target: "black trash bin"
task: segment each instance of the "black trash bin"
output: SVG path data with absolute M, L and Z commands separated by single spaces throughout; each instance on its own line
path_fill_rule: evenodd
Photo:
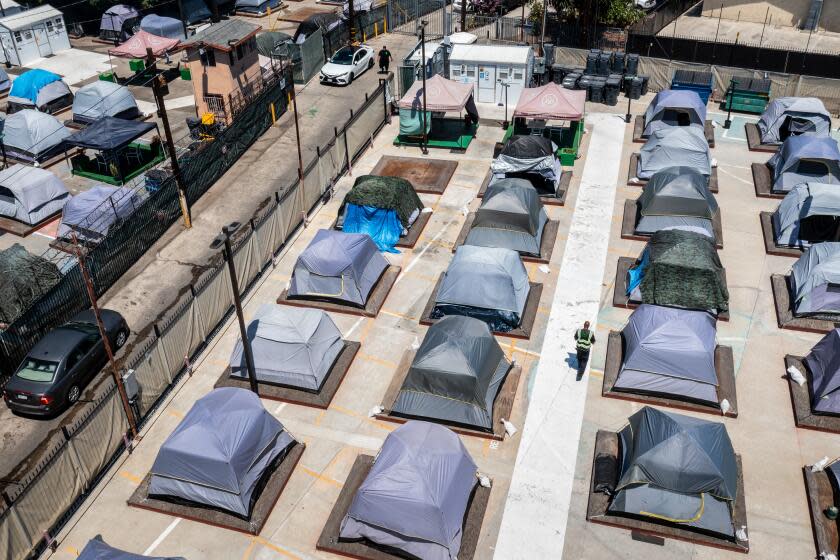
M 627 75 L 634 76 L 638 74 L 639 58 L 639 54 L 629 54 L 626 56 L 625 67 L 625 74 Z

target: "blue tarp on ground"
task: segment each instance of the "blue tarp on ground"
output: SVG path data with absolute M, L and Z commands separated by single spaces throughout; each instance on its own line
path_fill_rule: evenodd
M 639 263 L 636 267 L 632 268 L 628 271 L 628 279 L 626 292 L 628 295 L 637 287 L 641 284 L 646 269 L 649 261 L 649 255 L 647 250 L 645 250 Z
M 345 215 L 342 230 L 346 233 L 366 233 L 372 238 L 381 252 L 400 253 L 394 247 L 399 240 L 402 230 L 402 225 L 395 210 L 389 210 L 368 206 L 360 206 L 348 203 L 345 209 Z
M 13 82 L 9 96 L 18 97 L 30 100 L 33 104 L 37 102 L 38 92 L 45 86 L 50 83 L 61 80 L 61 76 L 51 72 L 41 69 L 33 69 L 25 72 L 17 77 Z

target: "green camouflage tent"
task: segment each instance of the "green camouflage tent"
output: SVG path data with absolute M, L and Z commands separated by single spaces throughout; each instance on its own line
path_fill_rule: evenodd
M 408 229 L 411 223 L 411 216 L 424 208 L 423 204 L 409 181 L 398 177 L 370 175 L 364 175 L 357 178 L 353 187 L 346 196 L 344 202 L 361 206 L 367 206 L 396 211 L 398 217 L 404 228 Z

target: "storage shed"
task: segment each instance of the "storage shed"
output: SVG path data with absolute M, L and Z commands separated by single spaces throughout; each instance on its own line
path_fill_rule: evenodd
M 40 58 L 46 57 L 71 48 L 62 13 L 48 4 L 46 4 L 24 12 L 0 18 L 0 63 L 9 62 L 13 65 L 24 66 Z
M 450 57 L 450 79 L 463 83 L 470 83 L 474 85 L 474 99 L 480 103 L 505 103 L 505 89 L 499 82 L 506 82 L 510 84 L 507 101 L 508 105 L 514 105 L 518 102 L 521 92 L 530 84 L 533 72 L 534 52 L 530 46 L 503 46 L 499 45 L 455 44 Z

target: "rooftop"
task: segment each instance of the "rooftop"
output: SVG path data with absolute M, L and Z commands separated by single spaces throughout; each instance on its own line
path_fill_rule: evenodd
M 188 47 L 203 44 L 210 45 L 218 49 L 225 51 L 231 51 L 231 43 L 235 46 L 256 34 L 263 28 L 259 25 L 238 19 L 230 19 L 212 25 L 183 42 L 182 46 Z
M 14 31 L 27 28 L 33 24 L 48 19 L 55 17 L 62 17 L 62 13 L 58 10 L 47 4 L 22 12 L 13 14 L 0 19 L 0 25 L 10 30 Z

